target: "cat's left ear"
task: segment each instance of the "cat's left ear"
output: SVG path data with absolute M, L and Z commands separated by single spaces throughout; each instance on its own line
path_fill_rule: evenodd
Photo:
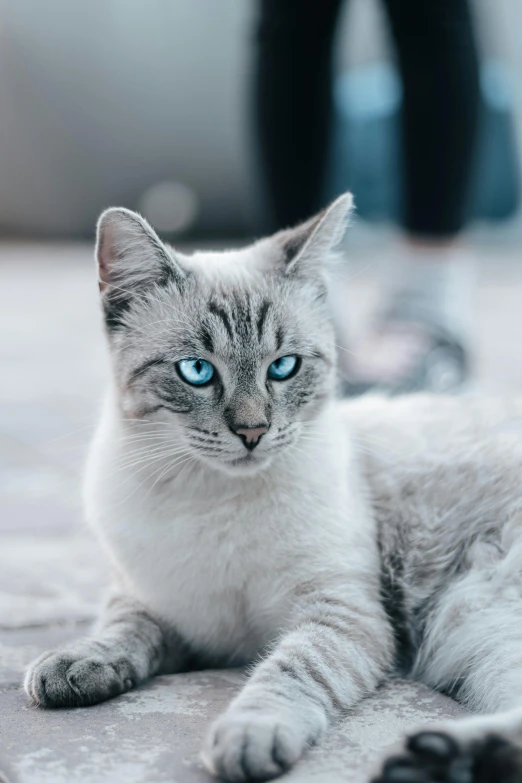
M 328 265 L 328 260 L 331 256 L 332 252 L 341 241 L 343 237 L 353 210 L 353 195 L 348 192 L 339 197 L 327 208 L 306 222 L 292 229 L 284 230 L 276 234 L 273 238 L 281 248 L 283 255 L 282 261 L 284 274 L 293 275 L 316 275 L 320 270 Z

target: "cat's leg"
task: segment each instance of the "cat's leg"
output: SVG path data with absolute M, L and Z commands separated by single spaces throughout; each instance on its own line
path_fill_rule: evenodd
M 140 604 L 130 597 L 118 595 L 109 600 L 96 633 L 60 650 L 51 651 L 43 654 L 30 666 L 25 679 L 25 690 L 36 705 L 47 708 L 85 706 L 100 702 L 125 692 L 162 670 L 174 670 L 181 665 L 186 652 L 183 644 L 174 632 L 163 629 L 157 620 Z
M 352 587 L 352 597 L 340 594 L 338 590 L 313 591 L 300 605 L 298 616 L 273 650 L 257 667 L 242 691 L 211 729 L 203 755 L 204 762 L 209 771 L 229 781 L 264 780 L 280 775 L 294 764 L 306 748 L 319 740 L 331 722 L 375 689 L 388 673 L 393 655 L 392 632 L 378 599 L 377 590 L 364 596 L 365 585 Z M 360 600 L 356 605 L 353 596 L 359 592 Z
M 387 760 L 377 778 L 382 783 L 414 783 L 432 779 L 446 783 L 522 783 L 522 588 L 520 552 L 513 549 L 504 559 L 491 567 L 473 569 L 447 590 L 427 619 L 427 630 L 414 673 L 420 680 L 437 689 L 446 691 L 478 715 L 435 725 L 408 738 L 402 751 Z

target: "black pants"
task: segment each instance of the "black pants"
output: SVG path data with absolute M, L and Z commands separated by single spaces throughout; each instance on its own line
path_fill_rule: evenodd
M 478 112 L 478 62 L 468 0 L 383 0 L 390 20 L 403 86 L 403 127 L 405 195 L 403 225 L 406 230 L 419 237 L 450 238 L 462 227 L 466 207 Z M 276 227 L 289 226 L 309 217 L 321 207 L 332 120 L 332 54 L 334 34 L 342 0 L 261 0 L 261 16 L 257 40 L 256 83 L 256 121 L 263 173 Z

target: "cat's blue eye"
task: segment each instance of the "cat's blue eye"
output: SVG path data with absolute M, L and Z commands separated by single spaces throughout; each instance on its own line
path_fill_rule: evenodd
M 273 380 L 285 380 L 292 376 L 298 369 L 298 357 L 294 355 L 287 355 L 282 357 L 281 357 L 272 362 L 268 368 L 268 377 Z
M 215 370 L 212 364 L 205 360 L 198 358 L 189 358 L 178 361 L 176 366 L 181 377 L 189 384 L 197 386 L 201 386 L 210 382 L 214 376 Z

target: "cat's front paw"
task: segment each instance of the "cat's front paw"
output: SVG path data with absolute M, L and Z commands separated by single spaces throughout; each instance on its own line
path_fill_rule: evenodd
M 31 700 L 38 706 L 48 708 L 87 706 L 100 702 L 120 694 L 132 688 L 134 683 L 130 666 L 123 660 L 119 660 L 116 664 L 105 661 L 99 656 L 77 653 L 72 651 L 50 652 L 44 654 L 31 665 L 25 677 L 24 687 Z
M 204 764 L 211 773 L 232 783 L 242 783 L 246 781 L 263 781 L 279 776 L 289 769 L 300 758 L 307 744 L 287 716 L 262 712 L 241 710 L 232 710 L 224 715 L 212 726 L 202 757 Z
M 482 738 L 467 742 L 458 741 L 445 732 L 425 731 L 414 735 L 407 740 L 404 753 L 386 759 L 380 774 L 372 783 L 430 783 L 436 781 L 443 783 L 519 783 L 522 779 L 522 749 L 502 737 L 490 734 Z

